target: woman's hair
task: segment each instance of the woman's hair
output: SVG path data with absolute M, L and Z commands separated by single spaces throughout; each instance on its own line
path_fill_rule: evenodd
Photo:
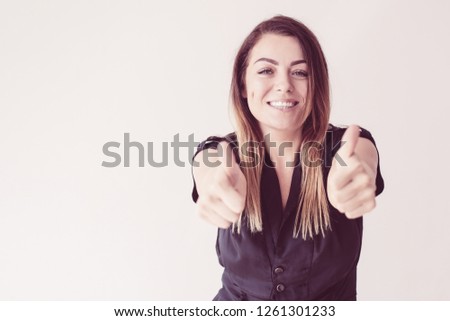
M 261 176 L 265 154 L 262 135 L 258 122 L 250 111 L 247 101 L 242 94 L 245 87 L 245 76 L 251 50 L 264 34 L 273 34 L 293 37 L 298 40 L 303 52 L 308 68 L 308 93 L 306 99 L 306 109 L 309 113 L 301 128 L 301 136 L 302 140 L 300 160 L 302 172 L 301 190 L 294 228 L 293 236 L 297 238 L 300 232 L 305 239 L 321 232 L 323 234 L 326 229 L 331 228 L 327 198 L 325 188 L 321 163 L 322 151 L 318 148 L 312 148 L 311 142 L 316 142 L 323 145 L 328 126 L 330 110 L 328 73 L 326 61 L 318 41 L 313 33 L 302 23 L 286 16 L 276 16 L 257 25 L 244 41 L 235 58 L 230 94 L 232 111 L 235 119 L 235 124 L 242 169 L 247 181 L 247 194 L 245 212 L 246 218 L 251 232 L 262 231 L 262 220 L 260 190 Z M 240 233 L 242 215 L 234 226 Z M 252 148 L 252 153 L 245 152 L 243 146 Z M 242 166 L 242 162 L 253 166 Z

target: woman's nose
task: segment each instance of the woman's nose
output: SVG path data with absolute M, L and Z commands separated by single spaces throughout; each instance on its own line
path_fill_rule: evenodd
M 289 75 L 279 75 L 277 79 L 276 87 L 276 91 L 283 92 L 283 93 L 286 92 L 290 93 L 293 91 L 293 87 Z

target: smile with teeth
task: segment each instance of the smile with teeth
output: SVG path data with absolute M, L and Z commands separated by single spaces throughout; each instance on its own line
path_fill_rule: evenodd
M 268 104 L 273 107 L 277 109 L 283 110 L 288 109 L 295 107 L 298 103 L 298 101 L 269 101 Z

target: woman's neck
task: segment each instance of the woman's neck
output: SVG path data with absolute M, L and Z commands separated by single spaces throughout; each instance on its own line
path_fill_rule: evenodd
M 269 155 L 271 160 L 278 168 L 280 164 L 284 167 L 289 167 L 286 165 L 295 163 L 296 155 L 300 149 L 301 141 L 301 135 L 298 131 L 297 133 L 291 132 L 292 133 L 270 131 L 265 133 L 264 136 L 266 151 Z

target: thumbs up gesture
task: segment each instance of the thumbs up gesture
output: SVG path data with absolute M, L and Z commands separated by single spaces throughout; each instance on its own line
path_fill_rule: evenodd
M 357 218 L 370 211 L 376 206 L 375 199 L 375 194 L 376 186 L 375 182 L 376 174 L 376 150 L 372 143 L 368 140 L 359 138 L 360 129 L 357 125 L 352 125 L 347 128 L 342 138 L 342 143 L 340 149 L 336 152 L 339 157 L 339 161 L 335 156 L 328 176 L 327 187 L 327 192 L 330 203 L 334 207 L 349 218 Z
M 216 154 L 208 158 L 208 162 L 203 162 L 202 158 L 204 151 L 197 155 L 196 161 L 200 163 L 200 167 L 194 168 L 194 177 L 196 184 L 199 197 L 197 201 L 197 212 L 202 218 L 219 227 L 223 228 L 227 228 L 233 223 L 237 221 L 245 206 L 247 186 L 245 177 L 236 161 L 228 142 L 221 142 Z M 207 166 L 217 162 L 220 166 Z

